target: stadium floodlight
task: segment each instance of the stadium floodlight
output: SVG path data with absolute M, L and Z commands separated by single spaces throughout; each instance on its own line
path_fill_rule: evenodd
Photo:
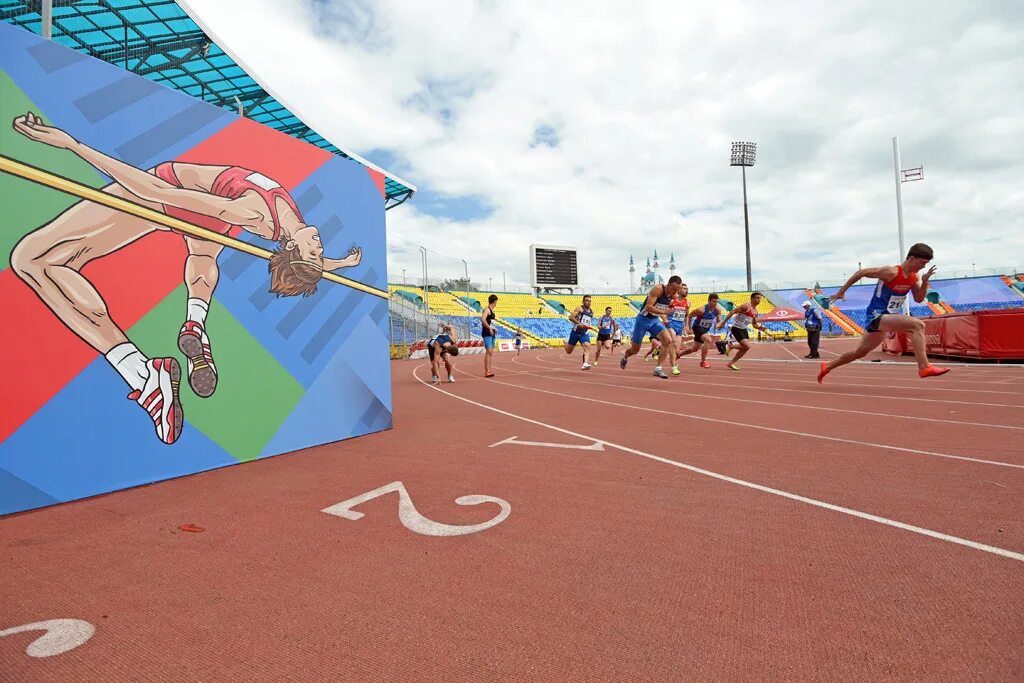
M 745 232 L 746 272 L 747 289 L 752 291 L 752 277 L 750 247 L 749 224 L 745 172 L 745 168 L 754 166 L 756 159 L 756 142 L 732 142 L 730 166 L 740 166 L 742 173 L 743 199 Z

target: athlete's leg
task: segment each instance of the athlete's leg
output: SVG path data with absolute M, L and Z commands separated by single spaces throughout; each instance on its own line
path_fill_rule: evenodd
M 839 367 L 864 357 L 882 343 L 885 336 L 885 332 L 879 331 L 874 331 L 865 334 L 856 348 L 846 352 L 824 365 L 824 371 L 826 374 Z M 888 315 L 883 317 L 884 320 Z
M 165 443 L 174 443 L 181 432 L 184 422 L 178 391 L 180 368 L 174 358 L 147 358 L 130 340 L 111 318 L 105 300 L 80 270 L 89 262 L 115 252 L 159 228 L 148 221 L 93 203 L 83 201 L 76 204 L 42 227 L 24 236 L 12 250 L 10 261 L 13 270 L 73 333 L 102 354 L 132 389 L 129 397 L 147 411 L 154 423 L 158 438 Z M 142 201 L 118 185 L 109 185 L 103 191 L 113 196 L 127 198 L 158 211 L 163 207 Z
M 188 293 L 186 321 L 179 332 L 178 347 L 188 359 L 188 381 L 194 392 L 201 397 L 209 397 L 214 393 L 217 383 L 217 373 L 212 354 L 212 347 L 206 329 L 206 320 L 212 295 L 219 278 L 217 258 L 224 246 L 209 241 L 185 237 L 186 244 L 189 254 L 185 261 L 184 278 Z
M 580 342 L 582 348 L 583 362 L 583 368 L 586 369 L 590 367 L 590 363 L 588 361 L 589 358 L 591 345 L 587 342 L 582 340 Z
M 449 381 L 452 381 L 454 376 L 453 371 L 453 364 L 450 359 L 448 354 L 444 354 L 444 362 L 446 370 L 448 375 Z
M 157 229 L 155 225 L 137 217 L 82 200 L 47 224 L 24 236 L 13 249 L 10 259 L 12 269 L 54 313 L 73 332 L 100 353 L 106 354 L 115 346 L 128 342 L 126 335 L 110 317 L 106 302 L 92 284 L 80 271 L 88 262 L 114 252 Z M 103 189 L 108 194 L 143 203 L 118 185 L 111 185 Z M 160 210 L 160 205 L 146 204 L 151 208 Z
M 879 323 L 879 331 L 884 332 L 908 332 L 911 336 L 912 347 L 920 371 L 930 366 L 926 351 L 925 324 L 922 320 L 901 314 L 889 314 L 883 316 Z
M 745 339 L 738 341 L 734 347 L 738 352 L 728 365 L 730 368 L 735 369 L 735 364 L 744 357 L 751 347 L 750 339 Z

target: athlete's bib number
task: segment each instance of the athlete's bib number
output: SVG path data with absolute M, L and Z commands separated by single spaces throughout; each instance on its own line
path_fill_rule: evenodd
M 733 327 L 744 329 L 749 326 L 753 319 L 751 316 L 743 314 L 738 314 L 734 316 L 734 320 L 732 324 Z
M 685 322 L 687 315 L 687 310 L 685 309 L 677 308 L 672 310 L 671 320 L 679 322 Z
M 898 314 L 902 312 L 906 299 L 906 295 L 898 296 L 895 295 L 890 297 L 887 307 L 887 312 L 891 314 Z
M 581 314 L 579 320 L 580 322 L 580 326 L 587 327 L 592 326 L 592 318 L 589 316 Z

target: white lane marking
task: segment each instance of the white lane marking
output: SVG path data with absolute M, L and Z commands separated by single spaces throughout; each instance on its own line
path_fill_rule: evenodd
M 787 347 L 785 342 L 780 342 L 782 345 L 783 350 L 785 351 L 791 356 L 798 361 L 802 360 Z
M 452 398 L 519 420 L 582 439 L 594 441 L 615 449 L 686 470 L 691 472 L 751 489 L 873 522 L 936 539 L 1024 562 L 1024 554 L 951 535 L 811 498 L 732 477 L 684 463 L 576 432 L 513 413 L 448 392 L 441 392 Z M 417 381 L 434 389 L 439 390 L 418 377 L 418 368 L 414 368 L 413 375 Z M 524 387 L 498 382 L 507 386 L 530 390 Z
M 772 391 L 810 393 L 820 396 L 845 396 L 869 398 L 877 401 L 880 397 L 876 394 L 868 394 L 834 391 L 824 392 L 820 390 L 789 388 L 729 383 L 722 383 L 702 382 L 702 384 L 734 388 L 755 389 L 761 391 Z M 897 400 L 976 406 L 995 407 L 1018 408 L 1016 404 L 989 403 L 974 401 L 963 401 L 947 399 L 937 399 L 900 396 Z M 556 367 L 558 364 L 540 360 L 538 355 L 538 361 Z M 753 377 L 757 375 L 751 374 L 747 377 Z M 866 386 L 878 386 L 876 385 L 862 385 Z M 731 377 L 736 375 L 727 375 Z
M 1009 425 L 963 421 L 888 413 L 883 413 L 801 404 L 794 404 L 775 401 L 767 401 L 703 394 L 685 393 L 678 391 L 661 390 L 633 385 L 586 381 L 558 377 L 558 381 L 568 381 L 576 383 L 669 394 L 682 398 L 688 398 L 722 400 L 812 410 L 847 413 L 888 418 L 934 422 L 949 425 L 972 426 L 1018 430 L 1024 431 L 1024 426 L 1020 427 Z M 709 385 L 714 386 L 730 387 L 735 385 L 702 382 L 698 385 L 685 384 L 689 387 Z M 533 373 L 533 376 L 545 379 L 556 379 L 544 374 Z M 514 359 L 511 361 L 524 367 L 531 367 Z M 559 369 L 552 372 L 565 373 L 572 371 L 565 369 Z M 538 358 L 538 362 L 551 366 Z M 520 372 L 515 375 L 530 374 Z M 630 376 L 625 379 L 633 379 L 636 377 Z M 601 372 L 598 376 L 606 376 Z
M 604 449 L 602 444 L 596 441 L 592 444 L 586 445 L 567 444 L 548 442 L 536 442 L 532 441 L 518 440 L 517 436 L 513 436 L 488 446 L 492 448 L 503 445 L 514 445 L 569 449 L 603 451 Z
M 26 654 L 32 657 L 39 658 L 51 657 L 67 652 L 80 646 L 89 640 L 95 634 L 95 627 L 89 622 L 77 619 L 53 619 L 23 625 L 0 631 L 0 637 L 8 636 L 24 632 L 41 630 L 45 632 L 26 646 Z
M 537 388 L 499 382 L 506 386 L 545 393 L 572 399 L 592 402 L 630 409 L 676 416 L 691 419 L 733 426 L 843 443 L 936 457 L 966 461 L 1017 469 L 1024 469 L 1024 465 L 949 454 L 897 446 L 824 435 L 720 419 L 652 408 L 612 402 L 584 396 L 571 395 Z
M 419 534 L 430 536 L 457 536 L 475 533 L 491 528 L 504 521 L 511 512 L 511 505 L 503 499 L 484 495 L 468 495 L 455 499 L 456 504 L 465 506 L 476 505 L 490 502 L 498 505 L 501 511 L 492 519 L 479 524 L 469 525 L 453 525 L 441 523 L 431 520 L 418 512 L 402 482 L 397 481 L 322 509 L 323 513 L 351 520 L 359 520 L 365 515 L 351 508 L 388 493 L 397 492 L 399 496 L 398 514 L 401 523 L 409 530 Z

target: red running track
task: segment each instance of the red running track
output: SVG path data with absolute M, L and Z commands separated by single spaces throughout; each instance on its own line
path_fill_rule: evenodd
M 96 625 L 95 636 L 78 648 L 47 658 L 28 657 L 24 649 L 39 633 L 0 637 L 0 680 L 330 680 L 962 680 L 1011 681 L 1024 679 L 1024 523 L 1024 368 L 961 365 L 945 377 L 919 381 L 908 364 L 855 364 L 815 384 L 816 364 L 792 359 L 800 345 L 757 345 L 739 373 L 727 372 L 717 354 L 709 371 L 686 358 L 682 375 L 663 382 L 650 376 L 652 364 L 634 359 L 624 372 L 611 357 L 587 373 L 561 351 L 496 355 L 496 378 L 483 380 L 480 357 L 459 357 L 457 383 L 429 387 L 426 362 L 394 362 L 395 429 L 391 432 L 0 519 L 2 629 L 47 619 L 74 618 Z M 399 521 L 395 492 L 358 504 L 359 520 L 323 514 L 322 509 L 400 480 L 421 515 L 442 524 L 490 527 L 460 536 L 426 536 Z M 455 498 L 475 494 L 500 498 L 512 511 L 502 520 L 498 502 L 456 506 Z M 443 529 L 412 518 L 406 521 L 418 531 Z M 189 522 L 205 529 L 201 534 L 178 530 Z M 822 348 L 839 352 L 846 342 L 831 342 Z

